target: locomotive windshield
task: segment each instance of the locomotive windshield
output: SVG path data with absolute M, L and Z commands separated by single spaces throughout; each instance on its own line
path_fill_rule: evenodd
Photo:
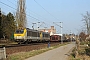
M 21 34 L 25 31 L 23 30 L 16 30 L 16 32 L 14 33 Z

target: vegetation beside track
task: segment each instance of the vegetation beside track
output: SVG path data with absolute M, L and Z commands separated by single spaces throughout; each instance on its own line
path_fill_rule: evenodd
M 13 54 L 8 56 L 7 59 L 8 60 L 23 60 L 30 57 L 37 55 L 42 53 L 53 49 L 61 46 L 64 45 L 69 44 L 67 43 L 62 43 L 64 44 L 60 44 L 55 46 L 50 46 L 49 48 L 47 47 L 39 50 L 35 50 L 27 52 L 22 52 Z
M 90 60 L 90 42 L 81 42 L 80 45 L 80 47 L 78 51 L 78 56 L 76 58 L 76 48 L 73 49 L 71 55 L 70 55 L 68 60 Z

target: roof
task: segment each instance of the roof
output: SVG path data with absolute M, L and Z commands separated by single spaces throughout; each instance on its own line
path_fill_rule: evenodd
M 62 36 L 62 34 L 55 34 L 53 35 L 58 35 Z

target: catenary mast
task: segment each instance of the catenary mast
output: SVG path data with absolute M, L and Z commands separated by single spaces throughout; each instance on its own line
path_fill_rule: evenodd
M 26 21 L 27 23 L 26 19 L 25 6 L 25 1 L 27 0 L 18 0 L 17 3 L 18 5 L 16 15 L 17 26 L 18 28 L 23 27 L 21 28 L 26 28 Z

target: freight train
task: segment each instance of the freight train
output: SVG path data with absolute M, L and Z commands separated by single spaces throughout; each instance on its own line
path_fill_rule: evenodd
M 69 42 L 69 38 L 68 40 L 66 36 L 62 36 L 57 34 L 58 35 L 51 35 L 50 37 L 50 41 L 53 42 L 61 42 L 61 40 L 64 42 Z
M 18 44 L 27 43 L 34 42 L 32 41 L 39 42 L 43 42 L 47 41 L 56 42 L 61 42 L 61 38 L 63 42 L 68 42 L 72 39 L 69 38 L 69 39 L 65 36 L 55 35 L 51 35 L 50 37 L 50 33 L 36 30 L 27 28 L 20 28 L 16 30 L 14 34 L 14 41 L 18 43 Z
M 18 44 L 24 43 L 28 43 L 34 41 L 41 42 L 46 41 L 50 41 L 50 34 L 48 32 L 44 32 L 40 31 L 27 28 L 22 29 L 24 28 L 20 28 L 16 30 L 14 34 L 14 39 L 17 43 L 18 41 Z

